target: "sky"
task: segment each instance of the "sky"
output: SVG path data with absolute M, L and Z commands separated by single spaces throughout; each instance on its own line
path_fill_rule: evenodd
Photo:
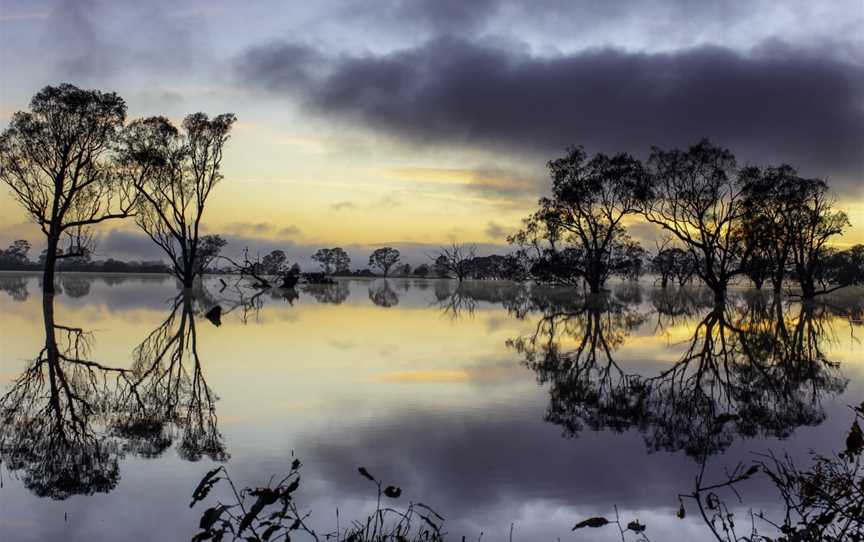
M 0 128 L 43 86 L 62 82 L 117 92 L 126 100 L 130 118 L 161 114 L 178 121 L 191 112 L 235 113 L 238 119 L 223 160 L 225 180 L 215 191 L 204 218 L 206 231 L 228 237 L 229 251 L 285 249 L 292 260 L 304 260 L 320 246 L 345 246 L 359 267 L 372 247 L 388 245 L 400 248 L 410 263 L 420 263 L 435 246 L 453 241 L 478 243 L 484 252 L 505 251 L 506 239 L 550 185 L 544 164 L 572 145 L 582 145 L 590 152 L 629 152 L 644 159 L 652 146 L 683 147 L 705 137 L 734 151 L 741 164 L 792 164 L 803 174 L 827 178 L 853 225 L 837 244 L 864 243 L 864 5 L 859 1 L 575 0 L 414 0 L 284 2 L 273 1 L 0 0 Z M 158 252 L 128 219 L 100 227 L 99 257 L 157 258 Z M 0 189 L 0 247 L 22 236 L 41 248 L 39 234 L 5 189 Z M 652 229 L 635 223 L 631 233 L 651 247 Z

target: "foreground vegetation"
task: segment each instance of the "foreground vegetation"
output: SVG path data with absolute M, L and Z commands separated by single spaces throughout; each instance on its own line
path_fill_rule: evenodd
M 748 465 L 739 464 L 721 481 L 709 482 L 704 479 L 706 465 L 703 461 L 692 492 L 678 495 L 680 506 L 676 514 L 682 521 L 693 508 L 702 520 L 705 538 L 725 542 L 857 542 L 864 540 L 864 465 L 862 459 L 864 436 L 859 421 L 864 421 L 863 403 L 853 409 L 855 417 L 845 441 L 845 449 L 831 456 L 813 455 L 809 465 L 801 466 L 788 457 L 760 456 Z M 190 507 L 207 500 L 211 490 L 219 484 L 227 484 L 234 499 L 228 502 L 217 501 L 203 512 L 193 542 L 229 540 L 268 541 L 296 539 L 303 536 L 315 541 L 328 540 L 339 542 L 434 542 L 448 540 L 444 518 L 428 505 L 410 501 L 401 508 L 394 507 L 403 495 L 400 487 L 386 486 L 361 466 L 357 471 L 377 487 L 376 506 L 365 518 L 349 520 L 343 529 L 338 523 L 332 531 L 320 534 L 307 524 L 312 512 L 302 509 L 296 497 L 301 481 L 299 460 L 294 458 L 290 471 L 277 481 L 261 487 L 237 489 L 224 465 L 209 471 L 194 490 Z M 572 528 L 579 540 L 582 529 L 616 528 L 622 541 L 650 542 L 650 527 L 637 519 L 623 520 L 616 509 L 613 518 L 598 516 L 579 520 Z M 744 520 L 736 517 L 737 510 L 746 505 L 742 487 L 747 481 L 762 475 L 770 480 L 783 507 L 777 515 L 749 509 Z

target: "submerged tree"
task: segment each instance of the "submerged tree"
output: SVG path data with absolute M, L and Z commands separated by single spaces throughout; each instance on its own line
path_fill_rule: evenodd
M 825 273 L 827 260 L 830 254 L 829 243 L 834 237 L 841 235 L 850 222 L 845 213 L 833 209 L 834 199 L 830 194 L 826 182 L 816 179 L 809 179 L 801 182 L 794 206 L 789 211 L 790 216 L 789 243 L 795 277 L 800 285 L 802 298 L 809 299 L 848 285 L 846 284 L 820 285 L 827 277 Z
M 369 258 L 368 265 L 373 268 L 377 268 L 381 270 L 384 276 L 387 277 L 391 268 L 398 264 L 400 260 L 400 253 L 398 250 L 391 247 L 383 247 L 372 252 Z
M 800 200 L 802 190 L 806 190 L 807 180 L 797 176 L 797 172 L 791 166 L 782 165 L 774 168 L 747 167 L 741 173 L 743 196 L 742 230 L 743 242 L 749 247 L 750 257 L 744 271 L 758 289 L 763 282 L 770 278 L 775 294 L 781 291 L 789 263 L 791 247 L 791 232 L 795 226 L 793 211 Z
M 691 254 L 680 248 L 674 246 L 670 247 L 666 245 L 669 243 L 665 243 L 659 247 L 657 253 L 651 258 L 649 267 L 650 271 L 656 274 L 660 283 L 661 288 L 666 289 L 670 280 L 676 281 L 679 287 L 682 287 L 691 281 L 696 269 L 696 264 Z
M 124 171 L 114 161 L 113 148 L 126 117 L 126 104 L 119 95 L 93 90 L 83 90 L 69 84 L 46 86 L 31 99 L 29 111 L 14 114 L 7 129 L 0 136 L 0 179 L 11 189 L 12 195 L 44 233 L 47 245 L 43 274 L 43 291 L 53 294 L 56 261 L 75 256 L 93 247 L 93 226 L 107 220 L 130 216 L 136 204 L 136 193 Z
M 661 227 L 683 246 L 697 264 L 695 273 L 714 292 L 716 301 L 721 304 L 725 299 L 727 286 L 734 277 L 742 273 L 743 247 L 740 237 L 739 224 L 743 209 L 743 194 L 737 178 L 736 161 L 731 152 L 704 140 L 684 151 L 676 149 L 665 151 L 654 147 L 649 162 L 652 179 L 652 195 L 643 202 L 642 213 L 646 220 Z
M 433 258 L 435 268 L 438 275 L 442 277 L 453 275 L 461 282 L 469 275 L 471 268 L 471 261 L 476 257 L 476 246 L 472 244 L 471 245 L 454 242 L 447 246 L 441 247 Z
M 125 130 L 121 152 L 122 164 L 135 180 L 135 187 L 139 194 L 136 221 L 141 228 L 168 256 L 173 266 L 173 272 L 187 289 L 192 287 L 195 279 L 218 253 L 224 243 L 221 238 L 201 235 L 201 222 L 207 201 L 214 187 L 222 180 L 221 167 L 223 149 L 236 118 L 233 114 L 223 114 L 210 119 L 202 112 L 185 117 L 181 132 L 165 117 L 154 117 L 133 121 Z
M 548 166 L 552 180 L 552 197 L 539 199 L 539 209 L 525 221 L 524 229 L 510 238 L 511 242 L 534 249 L 533 273 L 539 278 L 556 282 L 571 283 L 584 280 L 592 293 L 599 293 L 612 274 L 638 277 L 642 267 L 642 249 L 627 234 L 622 221 L 629 215 L 636 213 L 647 194 L 646 176 L 639 161 L 626 154 L 620 154 L 610 157 L 599 153 L 589 160 L 582 147 L 574 147 L 562 158 L 550 161 Z
M 325 274 L 344 273 L 348 272 L 350 264 L 350 258 L 346 251 L 339 246 L 334 248 L 324 248 L 320 249 L 313 254 L 312 259 L 317 262 Z

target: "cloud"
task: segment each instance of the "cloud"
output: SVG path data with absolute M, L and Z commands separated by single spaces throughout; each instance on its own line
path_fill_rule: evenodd
M 864 170 L 864 109 L 864 67 L 834 59 L 831 47 L 800 50 L 776 41 L 762 43 L 747 54 L 712 45 L 652 54 L 604 48 L 540 57 L 517 45 L 441 36 L 417 46 L 383 54 L 329 56 L 310 47 L 293 43 L 272 44 L 248 49 L 235 66 L 237 75 L 249 85 L 292 98 L 314 114 L 340 118 L 418 145 L 469 146 L 502 152 L 519 151 L 548 158 L 576 143 L 595 151 L 645 153 L 650 146 L 683 146 L 706 136 L 732 149 L 745 161 L 789 162 L 810 174 L 828 175 L 851 190 Z
M 335 211 L 348 210 L 354 210 L 358 207 L 356 204 L 348 201 L 340 201 L 330 205 L 330 208 Z
M 225 226 L 225 231 L 235 233 L 246 234 L 250 233 L 261 234 L 268 233 L 273 229 L 273 225 L 265 222 L 258 223 L 238 222 L 230 223 Z
M 498 224 L 493 221 L 489 221 L 486 226 L 485 232 L 488 237 L 495 240 L 505 240 L 510 233 L 510 231 L 506 229 L 502 226 Z
M 216 230 L 207 227 L 207 233 L 216 233 L 222 235 L 227 235 L 261 237 L 288 238 L 296 238 L 302 234 L 301 229 L 295 225 L 290 225 L 283 227 L 267 222 L 233 222 L 224 225 Z
M 301 235 L 302 231 L 297 226 L 293 225 L 289 225 L 289 226 L 281 228 L 277 231 L 277 237 L 296 237 Z
M 532 177 L 499 167 L 459 168 L 406 167 L 393 169 L 386 171 L 385 175 L 399 179 L 425 183 L 437 184 L 460 185 L 467 191 L 482 197 L 512 199 L 527 196 L 534 197 L 539 187 L 536 176 Z
M 391 195 L 387 195 L 380 198 L 374 206 L 383 209 L 392 209 L 398 207 L 403 203 L 396 197 Z
M 113 229 L 100 238 L 96 251 L 96 259 L 111 258 L 123 260 L 160 260 L 167 261 L 168 259 L 164 252 L 157 246 L 144 234 L 138 231 L 129 231 L 117 229 Z

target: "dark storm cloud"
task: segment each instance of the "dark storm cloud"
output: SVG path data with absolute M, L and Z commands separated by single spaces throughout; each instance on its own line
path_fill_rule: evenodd
M 341 117 L 417 144 L 469 145 L 498 150 L 518 150 L 548 157 L 572 144 L 583 144 L 591 150 L 645 153 L 650 145 L 684 146 L 706 136 L 734 150 L 744 161 L 788 161 L 808 173 L 829 176 L 851 188 L 864 170 L 864 68 L 835 59 L 830 49 L 797 50 L 778 42 L 765 43 L 746 54 L 711 45 L 667 53 L 647 54 L 604 48 L 551 57 L 534 56 L 521 47 L 442 37 L 416 47 L 379 55 L 325 57 L 321 52 L 296 44 L 272 44 L 247 50 L 236 66 L 238 74 L 246 84 L 294 98 L 314 113 Z

